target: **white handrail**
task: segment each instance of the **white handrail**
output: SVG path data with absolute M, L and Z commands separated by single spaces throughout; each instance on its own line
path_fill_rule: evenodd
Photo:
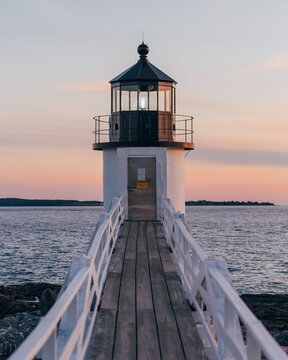
M 53 306 L 47 314 L 42 318 L 37 326 L 27 338 L 14 353 L 10 356 L 9 360 L 32 360 L 36 358 L 41 358 L 41 360 L 50 360 L 83 359 L 87 349 L 95 320 L 110 260 L 118 235 L 120 227 L 124 220 L 124 197 L 122 196 L 113 200 L 107 213 L 102 215 L 99 220 L 96 230 L 93 235 L 91 243 L 86 255 L 73 259 L 65 284 L 62 288 L 62 292 Z
M 264 357 L 269 360 L 287 360 L 288 358 L 282 349 L 260 322 L 252 313 L 239 296 L 233 287 L 225 260 L 210 259 L 193 238 L 186 226 L 183 214 L 176 212 L 170 200 L 166 198 L 162 201 L 161 215 L 167 242 L 171 249 L 173 259 L 176 264 L 187 297 L 191 305 L 195 308 L 194 319 L 206 353 L 209 359 L 223 360 L 227 359 L 246 360 L 260 360 Z

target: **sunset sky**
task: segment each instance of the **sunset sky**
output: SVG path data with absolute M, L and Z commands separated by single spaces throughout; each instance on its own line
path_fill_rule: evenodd
M 137 47 L 144 31 L 145 41 L 150 47 L 149 60 L 177 81 L 177 113 L 192 115 L 195 119 L 195 149 L 186 158 L 186 199 L 271 201 L 280 204 L 288 204 L 288 0 L 241 0 L 139 1 L 7 0 L 1 2 L 0 23 L 0 197 L 82 199 L 102 199 L 102 152 L 92 151 L 93 135 L 93 115 L 108 114 L 110 110 L 109 81 L 138 60 Z

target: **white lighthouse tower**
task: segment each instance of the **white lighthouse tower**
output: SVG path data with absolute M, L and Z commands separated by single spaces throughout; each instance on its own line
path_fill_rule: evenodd
M 147 58 L 149 47 L 143 43 L 137 48 L 140 58 L 137 63 L 110 81 L 111 85 L 111 115 L 95 117 L 95 142 L 92 149 L 103 151 L 104 210 L 106 210 L 114 197 L 124 194 L 126 198 L 125 215 L 128 220 L 151 220 L 160 219 L 161 201 L 164 196 L 171 199 L 175 209 L 183 213 L 185 212 L 185 178 L 184 159 L 185 151 L 194 149 L 193 138 L 192 117 L 176 115 L 176 82 L 170 77 L 149 62 Z

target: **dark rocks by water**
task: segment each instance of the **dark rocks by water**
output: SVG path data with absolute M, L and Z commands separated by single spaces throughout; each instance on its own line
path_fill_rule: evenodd
M 39 300 L 39 305 L 41 316 L 45 316 L 48 312 L 56 300 L 57 296 L 57 295 L 56 291 L 50 288 L 46 288 L 42 293 Z
M 30 312 L 22 312 L 12 315 L 7 315 L 4 319 L 0 320 L 0 360 L 6 359 L 23 341 L 36 326 L 40 318 L 40 311 L 32 311 Z
M 29 283 L 21 285 L 0 286 L 0 360 L 6 359 L 23 341 L 36 326 L 41 316 L 45 315 L 53 305 L 60 290 L 61 286 L 47 283 Z
M 283 348 L 288 348 L 288 294 L 245 294 L 240 296 L 242 299 L 250 309 L 263 324 L 272 335 Z

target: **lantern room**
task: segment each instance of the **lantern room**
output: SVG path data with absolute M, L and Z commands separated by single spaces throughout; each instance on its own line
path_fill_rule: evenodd
M 147 56 L 149 52 L 149 47 L 143 43 L 138 46 L 139 59 L 137 63 L 111 80 L 111 115 L 107 116 L 95 117 L 95 132 L 96 138 L 92 149 L 99 150 L 111 147 L 144 146 L 153 146 L 176 147 L 188 150 L 193 149 L 192 128 L 192 117 L 181 117 L 176 114 L 176 81 L 174 80 L 149 62 Z

